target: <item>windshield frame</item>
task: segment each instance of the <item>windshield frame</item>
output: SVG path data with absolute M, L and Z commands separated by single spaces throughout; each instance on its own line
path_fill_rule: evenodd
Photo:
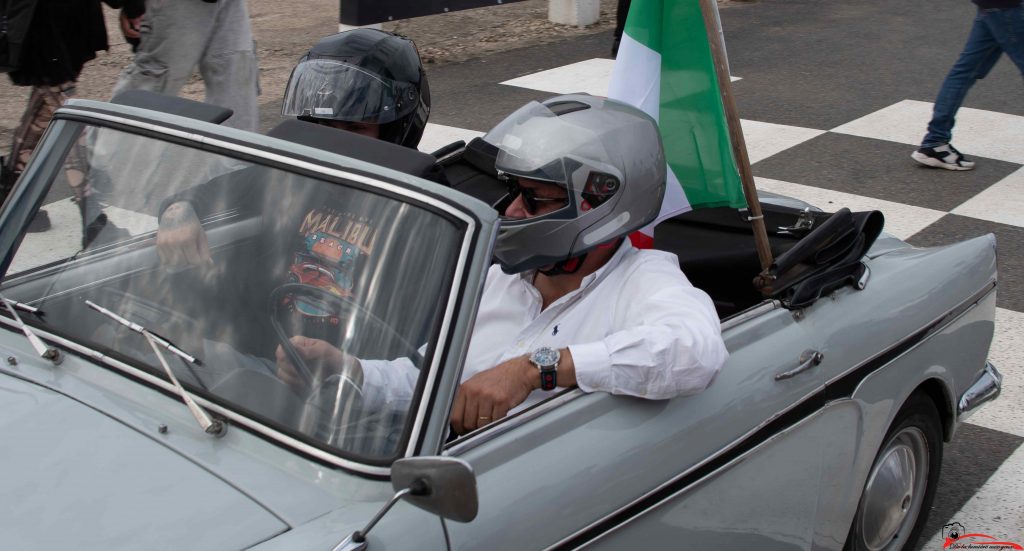
M 421 180 L 380 167 L 361 170 L 359 164 L 369 165 L 342 156 L 265 136 L 245 133 L 252 141 L 232 140 L 232 129 L 225 129 L 224 135 L 162 124 L 151 119 L 136 118 L 106 111 L 99 112 L 72 105 L 58 111 L 53 128 L 54 139 L 43 142 L 57 144 L 80 131 L 78 124 L 59 124 L 64 121 L 114 129 L 202 150 L 314 178 L 326 183 L 361 189 L 425 209 L 450 220 L 462 235 L 448 285 L 448 295 L 432 338 L 432 352 L 426 374 L 420 378 L 416 407 L 409 410 L 401 446 L 396 456 L 375 462 L 354 460 L 343 450 L 328 447 L 282 432 L 235 409 L 199 396 L 194 397 L 202 406 L 257 434 L 318 460 L 360 474 L 387 477 L 393 459 L 411 456 L 424 449 L 426 429 L 438 425 L 430 417 L 433 412 L 447 413 L 447 407 L 436 407 L 435 403 L 442 390 L 442 367 L 452 362 L 452 353 L 461 356 L 466 338 L 455 333 L 456 327 L 464 325 L 457 315 L 465 306 L 465 295 L 479 294 L 479 290 L 467 288 L 471 272 L 479 272 L 480 259 L 473 254 L 480 246 L 480 231 L 488 222 L 457 200 L 458 194 L 433 193 Z M 79 342 L 51 332 L 46 327 L 31 324 L 42 336 L 83 356 L 166 392 L 171 392 L 173 385 L 166 379 Z M 14 197 L 0 219 L 0 224 L 23 218 L 12 213 L 33 197 L 39 202 L 51 184 L 52 170 L 44 170 L 53 163 L 53 157 L 62 158 L 66 152 L 57 146 L 33 165 L 35 175 L 29 186 L 20 186 L 24 200 Z M 5 273 L 24 232 L 23 228 L 4 252 Z M 12 320 L 0 316 L 4 325 L 11 326 Z M 9 282 L 16 284 L 20 277 Z

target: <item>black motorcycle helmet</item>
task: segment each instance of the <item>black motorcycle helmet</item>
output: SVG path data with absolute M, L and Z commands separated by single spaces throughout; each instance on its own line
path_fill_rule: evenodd
M 331 120 L 379 125 L 380 139 L 415 149 L 422 136 L 430 109 L 429 86 L 415 45 L 410 39 L 380 30 L 360 28 L 325 37 L 316 43 L 294 68 L 288 82 L 282 104 L 281 114 L 315 122 Z

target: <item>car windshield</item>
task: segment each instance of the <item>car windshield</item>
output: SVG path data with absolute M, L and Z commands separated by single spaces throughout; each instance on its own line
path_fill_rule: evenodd
M 199 361 L 192 364 L 165 352 L 170 369 L 189 393 L 232 414 L 250 419 L 293 442 L 315 446 L 340 457 L 383 466 L 401 454 L 407 441 L 420 388 L 434 352 L 465 233 L 465 225 L 409 194 L 378 189 L 339 177 L 332 180 L 284 165 L 271 166 L 204 149 L 96 126 L 67 122 L 62 128 L 71 138 L 65 154 L 56 153 L 45 178 L 36 178 L 31 186 L 47 186 L 42 204 L 51 224 L 45 231 L 26 231 L 10 260 L 0 288 L 3 297 L 39 308 L 43 314 L 22 314 L 29 325 L 79 342 L 125 364 L 168 380 L 148 339 L 85 304 L 87 300 L 162 337 Z M 362 365 L 379 367 L 374 377 L 362 374 Z

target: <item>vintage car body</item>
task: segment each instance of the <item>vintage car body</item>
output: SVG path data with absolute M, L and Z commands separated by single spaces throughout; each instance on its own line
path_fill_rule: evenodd
M 0 484 L 5 504 L 0 519 L 0 547 L 102 549 L 356 549 L 353 533 L 362 530 L 395 493 L 390 480 L 395 458 L 440 455 L 471 466 L 478 508 L 470 523 L 445 522 L 436 514 L 400 499 L 365 536 L 369 549 L 428 549 L 621 548 L 626 546 L 782 550 L 864 548 L 899 549 L 918 519 L 937 472 L 925 467 L 942 453 L 917 436 L 932 421 L 948 442 L 967 413 L 998 394 L 1000 377 L 986 359 L 993 332 L 996 274 L 994 237 L 986 236 L 941 248 L 919 250 L 883 233 L 862 260 L 870 275 L 795 310 L 779 298 L 767 298 L 724 318 L 722 328 L 731 358 L 706 392 L 662 402 L 572 390 L 447 444 L 448 418 L 498 223 L 496 211 L 469 196 L 386 168 L 298 144 L 143 109 L 78 100 L 59 112 L 36 156 L 0 216 L 4 298 L 52 310 L 41 319 L 22 313 L 29 330 L 60 351 L 60 365 L 40 356 L 7 311 L 0 334 L 0 434 L 4 450 Z M 64 323 L 55 318 L 77 312 L 69 296 L 108 297 L 108 288 L 157 268 L 153 227 L 136 233 L 127 246 L 117 241 L 77 253 L 77 236 L 67 237 L 76 253 L 52 265 L 17 254 L 30 243 L 23 230 L 41 203 L 83 126 L 154 140 L 365 189 L 442 213 L 455 229 L 456 248 L 432 328 L 434 348 L 423 368 L 420 399 L 409 413 L 400 446 L 383 460 L 367 461 L 263 420 L 225 394 L 213 397 L 187 383 L 198 404 L 228 426 L 220 437 L 202 430 L 159 365 L 75 338 L 83 323 L 107 324 L 101 316 Z M 934 414 L 918 414 L 905 443 L 892 437 L 906 405 L 924 402 Z M 867 544 L 846 541 L 862 515 L 890 528 L 864 529 Z M 230 226 L 208 230 L 214 255 L 238 232 Z M 108 269 L 102 260 L 127 256 L 132 260 Z M 874 546 L 871 534 L 899 535 Z M 788 199 L 767 198 L 776 205 L 802 207 Z M 136 212 L 156 213 L 152 203 Z

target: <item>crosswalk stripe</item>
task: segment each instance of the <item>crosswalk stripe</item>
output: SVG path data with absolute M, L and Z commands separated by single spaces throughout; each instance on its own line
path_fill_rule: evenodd
M 749 160 L 751 164 L 758 162 L 820 135 L 827 131 L 821 130 L 747 120 L 740 120 L 748 153 Z
M 565 94 L 583 92 L 598 96 L 607 96 L 609 82 L 614 60 L 595 58 L 531 74 L 502 82 L 501 84 L 549 92 L 557 94 Z
M 614 64 L 614 60 L 602 58 L 595 58 L 531 74 L 501 82 L 501 84 L 548 92 L 556 94 L 586 93 L 597 96 L 608 96 L 608 85 Z M 732 75 L 731 80 L 734 82 L 742 79 Z
M 961 108 L 957 114 L 953 142 L 957 149 L 965 154 L 1023 164 L 1024 160 L 1024 116 L 1020 116 L 970 108 Z M 910 100 L 904 100 L 832 129 L 833 132 L 890 141 L 912 145 L 919 145 L 926 131 L 933 107 L 933 103 Z
M 945 212 L 831 190 L 787 182 L 760 177 L 756 177 L 755 181 L 758 189 L 799 199 L 818 207 L 826 211 L 832 211 L 844 207 L 850 208 L 852 211 L 879 210 L 883 212 L 885 217 L 885 231 L 901 239 L 906 239 L 943 217 Z
M 78 205 L 72 202 L 71 198 L 66 198 L 44 205 L 51 223 L 51 229 L 40 233 L 27 233 L 20 248 L 33 251 L 34 255 L 30 257 L 16 254 L 11 265 L 10 274 L 74 256 L 82 247 L 82 219 Z M 106 205 L 103 210 L 109 221 L 119 228 L 127 230 L 132 236 L 155 230 L 157 226 L 157 219 L 153 216 Z
M 950 211 L 954 214 L 972 217 L 1020 227 L 1024 227 L 1024 168 L 1021 168 Z
M 472 139 L 483 135 L 483 132 L 455 127 L 432 123 L 428 123 L 425 128 L 421 139 L 418 148 L 421 152 L 431 153 L 443 147 L 459 140 L 462 140 L 468 143 Z

